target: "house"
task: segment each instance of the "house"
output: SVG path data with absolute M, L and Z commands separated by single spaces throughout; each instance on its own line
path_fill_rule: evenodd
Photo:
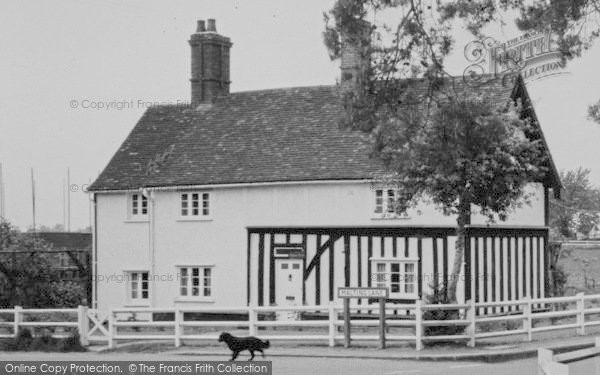
M 339 85 L 303 87 L 229 93 L 230 39 L 217 33 L 214 20 L 199 21 L 197 32 L 191 36 L 191 106 L 164 105 L 148 109 L 89 190 L 93 193 L 95 212 L 94 243 L 95 303 L 100 310 L 127 306 L 174 307 L 327 304 L 335 299 L 338 286 L 384 286 L 390 288 L 390 302 L 414 302 L 431 292 L 433 286 L 448 282 L 454 255 L 456 217 L 445 216 L 427 203 L 398 216 L 391 209 L 396 190 L 374 185 L 372 180 L 384 170 L 381 162 L 369 157 L 369 141 L 364 134 L 338 128 L 342 109 Z M 532 196 L 532 204 L 516 209 L 502 225 L 487 225 L 485 218 L 473 211 L 458 294 L 459 300 L 500 301 L 546 296 L 548 202 L 550 190 L 561 191 L 554 166 L 544 181 L 534 181 L 527 187 Z M 529 100 L 521 78 L 509 87 L 497 81 L 484 89 L 498 101 Z M 356 55 L 349 49 L 342 56 L 342 86 L 353 79 Z M 461 90 L 467 95 L 474 90 L 462 84 Z M 536 117 L 532 110 L 525 115 Z

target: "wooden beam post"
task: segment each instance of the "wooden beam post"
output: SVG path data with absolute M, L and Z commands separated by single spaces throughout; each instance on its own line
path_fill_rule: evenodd
M 343 300 L 343 304 L 344 312 L 343 310 L 344 320 L 344 346 L 345 348 L 349 348 L 351 344 L 351 334 L 350 329 L 351 331 L 350 316 L 350 299 L 348 298 L 344 298 Z
M 380 322 L 379 327 L 380 349 L 385 349 L 386 347 L 386 313 L 385 309 L 386 303 L 386 299 L 384 298 L 379 298 L 379 318 Z

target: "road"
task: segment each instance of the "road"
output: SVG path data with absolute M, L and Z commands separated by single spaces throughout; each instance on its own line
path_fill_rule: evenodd
M 273 362 L 273 374 L 303 374 L 332 374 L 407 375 L 493 375 L 508 374 L 512 375 L 527 374 L 537 374 L 536 358 L 498 363 L 464 362 L 434 362 L 395 360 L 362 359 L 358 360 L 317 358 L 268 357 L 265 359 Z M 0 360 L 32 360 L 103 361 L 123 360 L 148 361 L 173 360 L 181 361 L 200 360 L 225 360 L 222 356 L 215 357 L 203 356 L 196 358 L 174 354 L 162 353 L 104 353 L 100 354 L 92 352 L 82 353 L 14 353 L 0 352 Z M 593 359 L 570 365 L 571 374 L 592 375 L 596 373 Z

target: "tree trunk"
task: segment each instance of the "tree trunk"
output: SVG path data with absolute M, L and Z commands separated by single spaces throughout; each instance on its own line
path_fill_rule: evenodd
M 469 201 L 462 196 L 459 203 L 459 209 L 457 221 L 457 239 L 455 245 L 455 255 L 447 291 L 448 299 L 452 304 L 457 301 L 456 297 L 457 287 L 461 269 L 464 262 L 464 252 L 466 240 L 466 226 L 470 224 L 470 218 L 471 214 Z M 470 283 L 470 280 L 465 280 L 465 283 Z

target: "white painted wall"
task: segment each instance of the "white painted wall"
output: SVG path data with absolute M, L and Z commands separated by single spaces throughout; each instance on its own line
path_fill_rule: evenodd
M 179 193 L 171 191 L 155 191 L 153 202 L 149 203 L 154 231 L 151 230 L 151 221 L 136 222 L 127 220 L 128 199 L 125 193 L 97 193 L 97 289 L 98 307 L 103 310 L 113 307 L 127 306 L 127 284 L 122 272 L 129 270 L 149 271 L 154 277 L 151 288 L 149 305 L 156 307 L 212 305 L 225 306 L 242 306 L 246 304 L 246 278 L 247 226 L 400 226 L 404 225 L 455 226 L 455 218 L 444 215 L 430 205 L 422 205 L 410 211 L 408 219 L 373 219 L 374 195 L 369 183 L 353 182 L 246 187 L 230 187 L 211 190 L 212 220 L 182 221 L 179 215 Z M 193 302 L 177 300 L 179 282 L 176 265 L 213 265 L 213 298 L 206 302 Z M 532 184 L 530 188 L 533 195 L 532 204 L 517 209 L 503 225 L 544 226 L 543 188 L 538 184 Z M 472 224 L 485 224 L 485 218 L 473 214 Z M 154 269 L 152 269 L 152 241 L 154 245 Z M 424 257 L 428 252 L 429 244 L 424 247 Z M 453 254 L 453 243 L 450 247 L 450 260 Z M 308 249 L 309 256 L 316 250 Z M 323 266 L 327 266 L 327 260 L 323 259 Z M 432 271 L 424 268 L 424 273 Z M 324 272 L 322 278 L 328 277 Z

